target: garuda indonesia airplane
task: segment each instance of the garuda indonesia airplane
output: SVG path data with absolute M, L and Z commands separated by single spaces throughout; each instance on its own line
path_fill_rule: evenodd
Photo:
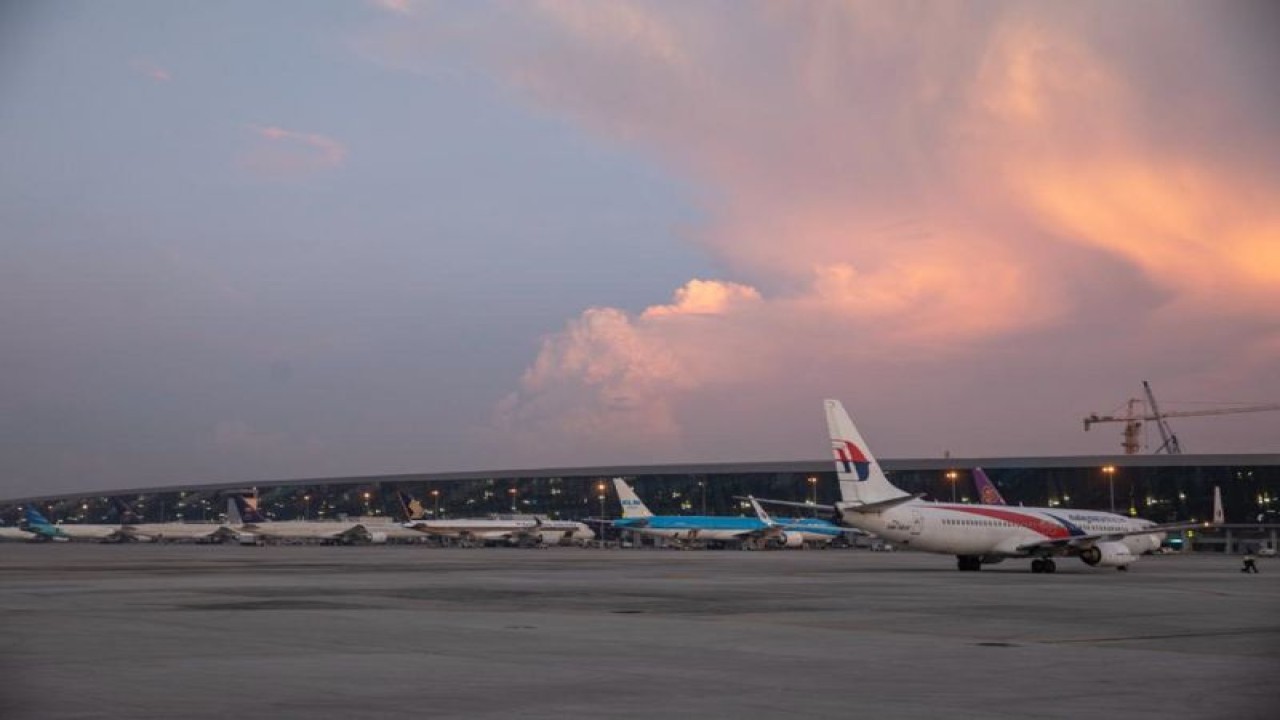
M 808 544 L 827 544 L 849 531 L 824 519 L 816 518 L 785 518 L 771 519 L 757 507 L 757 517 L 711 516 L 670 516 L 653 514 L 623 479 L 615 478 L 614 483 L 622 508 L 622 518 L 614 521 L 612 525 L 620 530 L 682 542 L 744 542 L 750 547 L 802 547 Z
M 1095 510 L 978 505 L 923 501 L 890 483 L 839 401 L 827 399 L 825 409 L 842 500 L 833 506 L 824 506 L 840 523 L 876 534 L 905 549 L 954 555 L 960 570 L 977 571 L 981 566 L 1013 558 L 1031 559 L 1032 573 L 1055 572 L 1055 557 L 1077 557 L 1088 565 L 1124 570 L 1146 552 L 1158 549 L 1167 531 L 1206 527 L 1223 522 L 1220 495 L 1215 487 L 1212 523 L 1179 523 L 1159 525 L 1146 520 Z M 769 501 L 780 505 L 799 505 L 781 501 Z

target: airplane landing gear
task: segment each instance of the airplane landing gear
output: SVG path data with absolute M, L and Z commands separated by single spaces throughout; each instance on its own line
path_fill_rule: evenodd
M 981 568 L 981 558 L 977 556 L 962 555 L 957 557 L 957 568 L 961 571 L 979 571 Z
M 1054 573 L 1056 570 L 1056 564 L 1052 559 L 1046 558 L 1039 558 L 1032 561 L 1031 570 L 1034 573 Z

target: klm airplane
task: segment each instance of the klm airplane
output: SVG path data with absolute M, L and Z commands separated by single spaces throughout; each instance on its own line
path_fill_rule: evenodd
M 756 517 L 710 516 L 672 516 L 654 515 L 623 479 L 615 478 L 614 483 L 622 508 L 622 518 L 613 522 L 613 526 L 619 530 L 686 543 L 703 541 L 740 542 L 751 548 L 778 547 L 798 548 L 813 544 L 827 544 L 849 531 L 823 519 L 815 518 L 792 518 L 772 519 L 753 501 L 757 513 Z

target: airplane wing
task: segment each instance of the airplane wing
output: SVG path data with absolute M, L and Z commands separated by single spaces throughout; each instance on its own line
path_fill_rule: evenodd
M 836 511 L 835 506 L 805 502 L 800 502 L 761 498 L 753 498 L 749 496 L 733 496 L 737 500 L 753 500 L 759 503 L 786 507 L 801 508 L 813 511 L 818 514 L 833 517 L 836 515 Z
M 1148 526 L 1142 529 L 1120 532 L 1087 534 L 1064 538 L 1049 539 L 1017 546 L 1016 551 L 1024 553 L 1039 550 L 1070 550 L 1090 547 L 1098 543 L 1118 541 L 1126 537 L 1192 529 L 1201 529 L 1214 526 L 1209 522 L 1182 522 Z

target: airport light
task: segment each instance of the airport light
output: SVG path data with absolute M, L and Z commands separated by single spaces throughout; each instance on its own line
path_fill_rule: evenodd
M 954 470 L 950 470 L 945 474 L 950 483 L 952 492 L 952 502 L 956 504 L 957 500 L 956 492 L 957 494 L 956 482 L 959 474 Z
M 600 481 L 597 485 L 598 497 L 600 505 L 600 512 L 599 516 L 601 520 L 600 527 L 600 546 L 604 547 L 604 524 L 603 522 L 605 515 L 606 484 Z
M 811 476 L 806 479 L 809 485 L 810 495 L 810 504 L 816 504 L 816 495 L 817 477 Z
M 439 501 L 440 493 L 439 489 L 432 489 L 431 494 L 433 498 L 434 507 L 433 512 L 433 517 L 439 517 Z
M 516 514 L 517 510 L 516 500 L 517 494 L 517 489 L 513 487 L 508 489 L 508 493 L 510 497 L 511 507 L 511 511 Z
M 1110 512 L 1115 513 L 1114 475 L 1116 468 L 1112 465 L 1107 465 L 1102 468 L 1102 472 L 1107 476 L 1109 487 Z

